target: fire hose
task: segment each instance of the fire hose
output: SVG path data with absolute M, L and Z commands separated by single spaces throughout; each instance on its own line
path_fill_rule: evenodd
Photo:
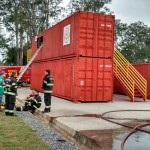
M 124 150 L 124 145 L 126 141 L 130 136 L 131 135 L 137 131 L 141 131 L 147 133 L 149 133 L 150 135 L 150 131 L 148 131 L 140 128 L 147 126 L 149 126 L 150 124 L 150 120 L 139 119 L 133 118 L 120 118 L 110 117 L 106 117 L 107 114 L 118 112 L 137 112 L 135 111 L 139 112 L 143 112 L 142 111 L 146 112 L 150 112 L 150 110 L 116 110 L 114 111 L 109 111 L 104 113 L 100 116 L 98 117 L 102 118 L 102 119 L 112 123 L 114 123 L 118 125 L 126 127 L 132 129 L 131 132 L 130 131 L 122 141 L 121 146 L 121 150 Z M 134 127 L 133 126 L 122 123 L 120 123 L 116 121 L 113 120 L 125 120 L 140 121 L 144 121 L 147 123 L 139 124 Z

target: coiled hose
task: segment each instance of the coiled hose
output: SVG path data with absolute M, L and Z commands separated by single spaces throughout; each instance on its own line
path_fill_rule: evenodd
M 116 110 L 114 111 L 110 111 L 106 112 L 99 116 L 98 117 L 103 119 L 109 122 L 114 123 L 118 125 L 122 126 L 133 129 L 130 131 L 132 132 L 129 132 L 123 140 L 121 144 L 121 150 L 124 150 L 124 145 L 126 141 L 129 137 L 131 135 L 137 131 L 141 131 L 147 133 L 149 133 L 150 135 L 150 131 L 148 131 L 140 128 L 147 126 L 149 126 L 150 124 L 150 120 L 139 119 L 133 118 L 122 118 L 108 117 L 104 117 L 108 114 L 118 112 L 137 112 L 135 111 L 140 112 L 150 112 L 150 110 Z M 140 121 L 145 121 L 146 123 L 139 124 L 134 127 L 123 123 L 120 123 L 113 120 L 125 120 Z

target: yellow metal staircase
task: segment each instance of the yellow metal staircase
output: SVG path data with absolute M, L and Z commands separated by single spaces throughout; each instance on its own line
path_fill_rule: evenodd
M 140 97 L 142 97 L 144 101 L 146 100 L 147 96 L 147 82 L 139 72 L 132 66 L 120 52 L 116 49 L 115 48 L 114 57 L 114 74 L 116 78 L 119 82 L 120 85 L 124 91 L 130 98 L 134 103 L 134 100 L 135 96 Z

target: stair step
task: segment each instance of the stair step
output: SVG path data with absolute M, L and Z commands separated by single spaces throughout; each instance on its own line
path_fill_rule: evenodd
M 133 96 L 136 97 L 144 98 L 145 93 L 140 90 L 138 90 L 142 88 L 138 85 L 143 82 L 146 87 L 146 82 L 138 72 L 124 57 L 115 47 L 114 60 L 114 74 L 116 78 L 117 78 L 119 82 L 121 87 L 130 98 L 133 102 L 134 100 Z M 137 80 L 139 79 L 139 81 L 137 84 Z
M 143 96 L 140 94 L 135 94 L 136 98 L 138 96 Z
M 141 96 L 140 92 L 134 92 L 134 94 L 140 94 Z
M 141 96 L 133 96 L 139 98 L 144 98 Z

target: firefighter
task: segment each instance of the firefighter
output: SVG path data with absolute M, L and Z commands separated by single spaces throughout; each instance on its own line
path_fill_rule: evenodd
M 20 107 L 16 107 L 16 111 L 26 111 L 31 110 L 32 114 L 35 110 L 35 109 L 40 107 L 42 102 L 41 97 L 39 94 L 40 93 L 36 90 L 32 90 L 32 94 L 28 95 L 30 96 L 26 98 L 28 99 L 25 100 L 25 105 Z
M 54 80 L 50 74 L 50 70 L 48 68 L 45 72 L 45 77 L 43 79 L 42 87 L 44 90 L 44 98 L 45 108 L 43 112 L 43 113 L 47 113 L 50 112 L 51 106 L 51 99 L 53 86 Z
M 12 72 L 11 76 L 7 79 L 6 78 L 6 83 L 5 87 L 6 85 L 5 91 L 6 89 L 5 94 L 5 114 L 8 115 L 13 116 L 14 114 L 14 108 L 16 99 L 17 91 L 17 83 L 16 76 L 16 72 Z

